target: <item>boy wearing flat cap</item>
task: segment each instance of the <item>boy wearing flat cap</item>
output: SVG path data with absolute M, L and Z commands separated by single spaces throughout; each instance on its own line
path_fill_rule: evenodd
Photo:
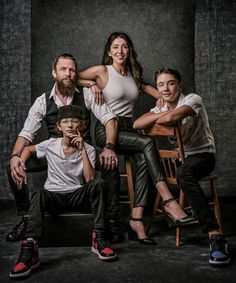
M 82 132 L 85 126 L 82 116 L 82 111 L 80 107 L 73 105 L 62 106 L 58 111 L 58 116 L 57 129 L 62 134 L 62 138 L 51 138 L 38 144 L 25 147 L 20 157 L 26 162 L 32 154 L 36 154 L 38 158 L 46 158 L 48 163 L 48 176 L 43 189 L 35 190 L 32 194 L 29 215 L 29 220 L 26 231 L 25 238 L 21 244 L 21 252 L 17 262 L 10 273 L 10 278 L 22 278 L 28 276 L 32 270 L 39 266 L 38 240 L 42 236 L 43 228 L 43 216 L 45 211 L 55 214 L 59 214 L 67 210 L 81 211 L 90 206 L 94 216 L 94 227 L 92 248 L 92 252 L 98 255 L 100 259 L 106 261 L 113 260 L 117 257 L 115 253 L 111 248 L 109 243 L 105 238 L 106 231 L 105 222 L 105 202 L 104 204 L 106 186 L 102 179 L 96 178 L 95 173 L 95 149 L 83 140 Z M 26 184 L 26 173 L 20 182 Z

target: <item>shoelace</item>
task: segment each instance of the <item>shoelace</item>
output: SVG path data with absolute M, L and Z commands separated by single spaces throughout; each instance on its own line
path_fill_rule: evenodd
M 219 237 L 218 237 L 211 239 L 211 245 L 212 251 L 224 251 L 225 249 L 225 243 L 226 243 L 224 239 Z
M 18 224 L 16 224 L 13 228 L 14 231 L 18 230 L 18 228 L 22 226 L 23 226 L 24 222 L 22 219 Z M 23 228 L 24 227 L 22 227 L 22 228 Z
M 30 243 L 32 242 L 28 243 L 24 243 L 21 248 L 21 254 L 20 252 L 19 260 L 24 262 L 28 260 L 32 254 L 32 253 L 34 249 L 34 243 Z
M 19 223 L 18 223 L 13 227 L 13 231 L 17 231 L 20 227 L 22 231 L 23 230 L 27 221 L 27 218 L 29 217 L 26 216 L 22 217 L 22 218 Z

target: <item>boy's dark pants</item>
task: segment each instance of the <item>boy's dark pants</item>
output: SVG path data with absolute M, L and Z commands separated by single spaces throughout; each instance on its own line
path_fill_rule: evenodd
M 96 178 L 96 179 L 88 183 L 84 186 L 71 193 L 61 193 L 51 192 L 44 189 L 37 189 L 32 192 L 32 196 L 30 204 L 29 217 L 25 238 L 30 237 L 38 238 L 42 236 L 43 232 L 43 219 L 45 211 L 53 215 L 57 215 L 66 211 L 87 212 L 92 210 L 94 217 L 94 231 L 105 231 L 106 219 L 105 220 L 106 192 L 106 188 L 105 183 L 101 178 Z
M 108 202 L 107 203 L 107 207 L 108 215 L 109 219 L 118 220 L 120 216 L 119 203 L 119 197 L 120 179 L 118 167 L 113 170 L 104 170 L 103 168 L 99 168 L 101 171 L 101 175 L 102 179 L 106 182 L 108 188 L 107 193 Z M 8 177 L 10 185 L 11 190 L 14 196 L 17 213 L 18 216 L 22 216 L 29 213 L 30 205 L 28 185 L 24 185 L 20 191 L 17 187 L 11 176 L 9 163 L 7 169 Z M 32 156 L 28 161 L 26 165 L 26 172 L 28 173 L 45 171 L 47 168 L 47 164 L 46 159 L 39 159 L 38 160 L 36 156 Z
M 210 174 L 213 170 L 215 166 L 215 158 L 214 153 L 209 153 L 205 152 L 205 153 L 194 154 L 187 157 L 185 160 L 184 164 L 179 167 L 177 171 L 177 179 L 178 187 L 186 193 L 186 197 L 192 207 L 193 210 L 198 219 L 201 226 L 204 232 L 220 229 L 213 212 L 210 207 L 206 197 L 202 189 L 199 184 L 199 180 L 204 177 Z

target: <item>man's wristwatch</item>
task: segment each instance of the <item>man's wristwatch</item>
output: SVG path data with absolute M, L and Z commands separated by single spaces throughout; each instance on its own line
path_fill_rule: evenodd
M 115 148 L 114 144 L 110 143 L 106 143 L 103 149 L 107 149 L 114 150 L 114 146 Z

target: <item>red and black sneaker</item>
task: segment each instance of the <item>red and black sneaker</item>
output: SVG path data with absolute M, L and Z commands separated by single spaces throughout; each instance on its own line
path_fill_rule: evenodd
M 15 278 L 22 278 L 28 276 L 31 272 L 31 271 L 39 266 L 39 258 L 38 243 L 32 239 L 26 239 L 28 240 L 23 240 L 21 244 L 21 250 L 20 255 L 17 262 L 11 271 L 9 277 L 14 279 Z
M 92 252 L 98 255 L 101 260 L 106 261 L 112 261 L 116 259 L 117 258 L 116 254 L 112 249 L 109 242 L 104 240 L 103 239 L 103 238 L 98 236 L 95 231 L 94 233 L 93 231 L 92 238 L 92 249 L 91 247 Z

